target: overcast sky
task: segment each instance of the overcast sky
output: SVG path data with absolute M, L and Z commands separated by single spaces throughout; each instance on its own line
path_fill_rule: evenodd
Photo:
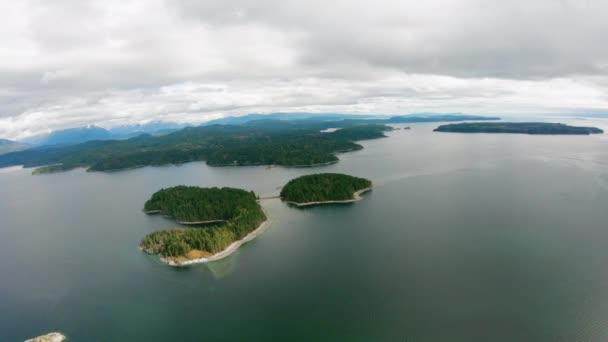
M 463 112 L 477 114 L 538 114 L 588 112 L 608 112 L 608 1 L 602 0 L 415 0 L 334 1 L 322 0 L 196 0 L 186 1 L 154 0 L 53 0 L 0 1 L 0 137 L 19 138 L 53 129 L 95 124 L 105 127 L 156 120 L 199 122 L 228 115 L 289 111 L 400 114 L 419 112 Z

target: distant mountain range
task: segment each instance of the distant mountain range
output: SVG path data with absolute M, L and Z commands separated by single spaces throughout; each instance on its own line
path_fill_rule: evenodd
M 600 119 L 608 118 L 608 113 L 593 113 L 589 114 L 575 114 L 571 116 L 582 118 L 602 118 Z
M 18 142 L 5 139 L 0 139 L 0 154 L 1 154 L 18 151 L 23 150 L 28 148 L 29 146 Z
M 386 118 L 389 116 L 371 115 L 339 114 L 340 113 L 312 113 L 300 112 L 296 113 L 278 112 L 279 113 L 261 114 L 249 114 L 241 116 L 234 116 L 208 121 L 202 125 L 208 125 L 219 124 L 224 125 L 228 124 L 235 125 L 243 124 L 251 121 L 262 120 L 297 120 L 314 119 L 318 121 L 332 121 L 348 119 L 361 119 L 382 118 Z
M 137 136 L 143 134 L 151 134 L 156 135 L 169 133 L 187 126 L 186 124 L 180 124 L 172 122 L 162 122 L 156 121 L 145 124 L 139 124 L 118 126 L 107 129 L 92 125 L 84 127 L 66 129 L 54 131 L 48 134 L 38 135 L 24 139 L 20 142 L 33 146 L 66 145 L 75 144 L 95 140 L 125 139 Z
M 32 147 L 59 145 L 72 145 L 95 140 L 128 139 L 142 134 L 161 135 L 170 133 L 191 125 L 172 122 L 154 121 L 144 124 L 139 124 L 116 126 L 109 129 L 91 125 L 84 127 L 64 129 L 45 134 L 33 136 L 14 143 L 13 147 L 0 147 L 0 153 L 5 150 L 9 152 Z M 257 121 L 261 124 L 270 121 L 351 121 L 349 120 L 365 123 L 406 123 L 481 120 L 498 120 L 498 117 L 475 116 L 458 113 L 449 114 L 419 113 L 398 116 L 376 115 L 365 115 L 330 113 L 294 113 L 280 112 L 267 114 L 251 114 L 240 116 L 228 117 L 209 121 L 199 126 L 222 125 L 240 125 Z
M 113 138 L 127 138 L 132 137 L 143 134 L 149 134 L 156 135 L 169 133 L 183 128 L 188 126 L 192 126 L 191 124 L 177 123 L 173 122 L 157 121 L 153 121 L 148 123 L 143 124 L 139 124 L 116 126 L 113 127 L 108 130 Z
M 228 117 L 214 120 L 204 123 L 204 125 L 220 124 L 224 125 L 228 124 L 237 125 L 259 120 L 282 120 L 286 121 L 301 120 L 329 121 L 350 120 L 360 120 L 370 122 L 397 123 L 432 122 L 451 121 L 480 120 L 498 120 L 498 117 L 479 116 L 469 115 L 458 113 L 441 114 L 433 113 L 418 113 L 403 115 L 392 116 L 386 115 L 364 115 L 350 114 L 328 113 L 296 113 L 278 112 L 280 113 L 260 114 L 250 114 L 242 116 L 232 117 Z
M 73 144 L 93 140 L 105 140 L 111 138 L 111 134 L 105 129 L 95 126 L 86 126 L 88 127 L 73 128 L 55 131 L 48 134 L 38 135 L 24 139 L 21 141 L 33 146 L 60 145 Z
M 500 120 L 500 117 L 467 115 L 457 113 L 455 114 L 415 114 L 398 116 L 394 116 L 385 121 L 388 123 L 407 123 L 430 122 L 437 122 L 470 121 L 477 121 L 496 120 Z

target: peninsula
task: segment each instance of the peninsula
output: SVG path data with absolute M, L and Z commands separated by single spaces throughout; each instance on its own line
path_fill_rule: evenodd
M 346 152 L 359 150 L 363 148 L 357 141 L 387 137 L 384 132 L 392 130 L 388 125 L 360 122 L 346 122 L 328 123 L 319 121 L 291 122 L 261 120 L 244 125 L 216 125 L 197 127 L 190 127 L 162 136 L 141 135 L 125 140 L 104 140 L 90 141 L 73 145 L 46 146 L 0 155 L 0 167 L 20 165 L 27 167 L 35 167 L 34 174 L 42 174 L 66 171 L 78 168 L 84 168 L 88 171 L 101 171 L 110 172 L 137 168 L 147 166 L 177 165 L 196 161 L 204 161 L 211 166 L 278 165 L 288 167 L 297 167 L 332 164 L 338 161 L 336 154 Z M 328 133 L 319 132 L 330 124 L 339 128 L 336 132 Z
M 300 207 L 325 204 L 351 203 L 361 199 L 361 194 L 372 189 L 372 182 L 367 179 L 355 177 L 349 175 L 334 173 L 323 173 L 302 176 L 288 182 L 283 188 L 280 195 L 284 202 Z
M 173 266 L 182 266 L 197 263 L 202 263 L 220 259 L 229 255 L 244 243 L 253 239 L 263 231 L 267 222 L 267 217 L 257 201 L 254 193 L 239 189 L 231 188 L 202 188 L 190 186 L 179 186 L 171 188 L 162 189 L 154 194 L 145 204 L 143 211 L 150 214 L 161 213 L 185 224 L 204 223 L 212 223 L 206 227 L 176 228 L 151 233 L 144 237 L 140 244 L 141 249 L 150 254 L 158 254 L 160 261 Z
M 506 133 L 521 134 L 544 135 L 579 135 L 602 134 L 603 130 L 593 127 L 585 127 L 571 126 L 559 123 L 529 122 L 476 122 L 470 123 L 446 124 L 438 127 L 433 131 L 440 132 L 475 133 Z

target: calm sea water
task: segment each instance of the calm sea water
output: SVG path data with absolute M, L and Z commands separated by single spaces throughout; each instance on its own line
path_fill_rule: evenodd
M 608 341 L 608 136 L 545 136 L 432 133 L 435 124 L 417 124 L 409 131 L 393 131 L 389 138 L 364 142 L 365 150 L 342 155 L 340 164 L 311 169 L 248 167 L 213 168 L 201 163 L 110 173 L 87 173 L 81 170 L 52 175 L 30 176 L 30 171 L 18 168 L 0 169 L 0 341 L 18 341 L 52 331 L 64 332 L 74 341 L 561 341 Z M 313 172 L 343 172 L 372 179 L 377 187 L 357 204 L 294 210 L 275 199 L 262 202 L 273 222 L 264 234 L 223 261 L 179 269 L 165 266 L 136 248 L 144 234 L 174 226 L 170 220 L 141 213 L 144 201 L 159 188 L 181 184 L 205 186 L 231 186 L 254 190 L 263 195 L 273 195 L 291 178 Z M 606 126 L 606 122 L 577 121 L 573 123 Z

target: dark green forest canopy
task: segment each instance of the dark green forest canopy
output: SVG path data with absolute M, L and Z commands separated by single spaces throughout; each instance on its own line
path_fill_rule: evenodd
M 182 186 L 178 186 L 167 189 L 163 189 L 155 193 L 145 204 L 144 211 L 155 211 L 159 210 L 164 214 L 171 216 L 180 221 L 193 221 L 226 220 L 226 224 L 192 228 L 177 228 L 148 234 L 142 241 L 140 246 L 149 253 L 160 254 L 165 257 L 173 257 L 182 256 L 193 250 L 205 251 L 214 254 L 223 250 L 232 243 L 243 238 L 258 227 L 267 218 L 257 201 L 254 193 L 239 189 L 229 188 L 205 188 Z
M 153 194 L 151 198 L 144 204 L 144 211 L 149 212 L 159 212 L 164 215 L 171 217 L 178 221 L 185 222 L 191 222 L 217 220 L 223 220 L 228 221 L 235 218 L 239 214 L 240 210 L 255 210 L 259 209 L 259 205 L 254 194 L 240 189 L 230 188 L 202 188 L 194 186 L 177 186 L 172 188 L 162 189 Z
M 550 123 L 528 122 L 517 123 L 501 122 L 477 122 L 473 123 L 465 123 L 441 125 L 433 131 L 442 132 L 475 133 L 515 133 L 541 135 L 578 135 L 601 134 L 603 130 L 593 127 L 584 127 L 570 126 L 559 123 Z
M 372 182 L 368 179 L 355 177 L 349 175 L 334 173 L 321 173 L 302 176 L 288 182 L 283 188 L 280 195 L 283 200 L 291 202 L 304 203 L 311 202 L 334 201 L 348 200 L 353 199 L 353 194 L 358 191 L 372 186 Z
M 91 171 L 111 171 L 152 165 L 179 164 L 194 161 L 204 161 L 213 166 L 236 165 L 264 165 L 305 166 L 338 161 L 335 153 L 362 149 L 355 141 L 385 137 L 383 132 L 392 129 L 385 125 L 342 121 L 336 122 L 260 120 L 243 125 L 217 125 L 186 128 L 176 132 L 158 137 L 143 135 L 126 140 L 91 141 L 77 145 L 45 147 L 0 155 L 0 167 L 22 165 L 26 167 L 55 166 L 41 169 L 39 173 L 63 171 L 79 167 L 84 167 Z M 319 131 L 331 127 L 342 128 L 335 132 L 323 133 Z

